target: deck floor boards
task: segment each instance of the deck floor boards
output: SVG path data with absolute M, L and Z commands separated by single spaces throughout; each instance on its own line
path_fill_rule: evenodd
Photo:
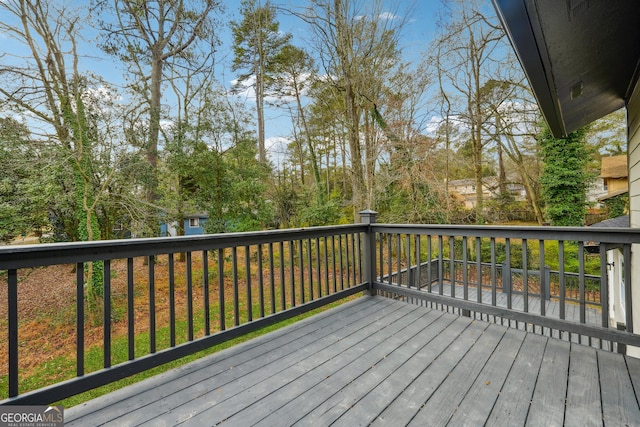
M 220 425 L 224 426 L 329 425 L 343 426 L 368 425 L 588 425 L 640 425 L 640 409 L 636 392 L 640 383 L 640 361 L 624 356 L 545 336 L 386 298 L 366 296 L 309 318 L 65 411 L 67 426 L 104 425 L 122 426 L 153 425 Z

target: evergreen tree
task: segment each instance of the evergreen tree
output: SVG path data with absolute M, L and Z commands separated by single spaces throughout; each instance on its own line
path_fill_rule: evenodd
M 276 9 L 267 1 L 263 6 L 257 0 L 243 0 L 241 10 L 243 18 L 241 22 L 232 22 L 231 26 L 234 38 L 234 52 L 233 71 L 246 70 L 238 79 L 238 84 L 242 84 L 252 78 L 254 79 L 253 85 L 255 90 L 256 102 L 259 161 L 266 162 L 266 156 L 264 126 L 264 103 L 265 93 L 270 84 L 276 61 L 275 60 L 283 47 L 288 43 L 291 35 L 282 35 L 279 31 L 279 24 L 276 19 Z

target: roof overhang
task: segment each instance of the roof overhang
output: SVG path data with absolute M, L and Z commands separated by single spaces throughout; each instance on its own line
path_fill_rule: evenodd
M 554 136 L 561 137 L 624 106 L 628 100 L 638 77 L 638 68 L 640 56 L 640 0 L 492 0 L 500 19 L 522 65 L 544 116 Z

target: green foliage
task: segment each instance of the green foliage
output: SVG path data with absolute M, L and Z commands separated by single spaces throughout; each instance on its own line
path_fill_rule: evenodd
M 34 232 L 38 234 L 48 225 L 47 210 L 47 200 L 43 191 L 47 186 L 45 173 L 39 165 L 39 160 L 31 145 L 29 131 L 26 126 L 10 118 L 0 118 L 0 169 L 3 173 L 0 177 L 0 242 L 8 242 L 18 236 Z
M 610 198 L 605 200 L 604 203 L 606 207 L 607 213 L 607 218 L 615 218 L 623 215 L 628 212 L 629 201 L 629 197 L 628 193 L 624 193 Z
M 563 138 L 557 139 L 552 136 L 546 124 L 539 136 L 542 158 L 544 163 L 540 180 L 542 188 L 542 196 L 545 202 L 545 212 L 552 225 L 561 226 L 583 226 L 585 222 L 585 216 L 587 212 L 587 191 L 593 176 L 586 170 L 591 158 L 591 154 L 585 143 L 586 128 L 580 129 Z
M 519 269 L 524 267 L 523 260 L 523 246 L 521 242 L 515 241 L 511 241 L 509 246 L 510 248 L 510 266 Z M 500 265 L 506 262 L 507 254 L 506 247 L 506 243 L 502 241 L 495 241 L 495 260 L 496 264 Z M 491 262 L 491 241 L 488 239 L 481 239 L 481 262 Z M 471 240 L 468 249 L 468 261 L 477 261 L 477 252 L 475 240 Z M 462 259 L 462 241 L 458 238 L 455 243 L 456 259 Z M 527 264 L 528 268 L 533 268 L 533 255 L 531 250 L 527 250 Z
M 239 82 L 243 82 L 251 76 L 263 72 L 269 73 L 276 65 L 273 61 L 277 56 L 278 52 L 290 39 L 290 35 L 282 35 L 279 29 L 279 24 L 276 18 L 276 8 L 268 2 L 262 5 L 255 0 L 243 0 L 241 6 L 242 22 L 231 22 L 231 27 L 234 39 L 234 53 L 233 70 L 246 69 L 247 73 L 240 76 Z
M 600 275 L 600 262 L 599 255 L 589 255 L 578 251 L 579 247 L 577 242 L 568 241 L 564 243 L 564 272 L 579 273 L 579 257 L 584 256 L 584 263 L 585 274 L 596 275 Z M 545 263 L 552 271 L 559 271 L 559 245 L 558 241 L 545 241 Z
M 337 201 L 333 199 L 326 201 L 319 201 L 318 198 L 312 197 L 312 202 L 308 204 L 303 205 L 298 209 L 299 213 L 299 225 L 304 227 L 330 225 L 338 223 L 341 215 Z
M 439 224 L 447 222 L 446 212 L 443 208 L 444 203 L 441 194 L 433 190 L 428 183 L 415 182 L 411 181 L 406 187 L 397 182 L 386 187 L 378 196 L 378 204 L 377 209 L 379 213 L 379 218 L 381 222 L 395 223 L 435 223 Z

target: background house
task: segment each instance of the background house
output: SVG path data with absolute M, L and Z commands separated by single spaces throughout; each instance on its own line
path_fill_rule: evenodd
M 629 188 L 628 173 L 628 164 L 626 154 L 617 156 L 603 157 L 601 160 L 601 172 L 600 176 L 603 180 L 604 188 L 608 193 L 598 199 L 603 200 L 628 192 Z
M 184 231 L 184 235 L 200 235 L 205 234 L 204 226 L 207 220 L 208 215 L 204 213 L 198 213 L 187 216 L 183 221 Z M 167 237 L 177 236 L 177 223 L 176 221 L 168 223 L 161 223 L 160 228 L 160 236 Z
M 476 180 L 472 178 L 449 181 L 448 185 L 449 191 L 455 199 L 461 203 L 465 209 L 471 210 L 475 208 L 477 204 Z M 496 176 L 483 178 L 482 189 L 483 199 L 486 200 L 497 197 L 500 192 L 499 184 Z M 515 201 L 526 201 L 526 193 L 523 185 L 516 183 L 507 183 L 507 189 L 508 193 L 513 196 Z

